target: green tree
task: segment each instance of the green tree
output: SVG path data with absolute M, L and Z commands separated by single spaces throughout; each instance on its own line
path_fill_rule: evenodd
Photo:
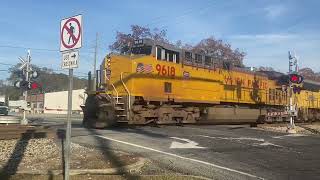
M 39 73 L 39 77 L 33 80 L 36 82 L 40 85 L 40 88 L 34 90 L 30 90 L 30 93 L 39 93 L 48 92 L 63 91 L 68 90 L 68 86 L 69 82 L 68 75 L 61 73 L 55 73 L 54 70 L 50 69 L 46 67 L 39 67 L 35 65 L 32 65 L 32 69 L 38 72 Z M 21 72 L 19 69 L 20 64 L 17 64 L 9 68 L 10 77 L 7 80 L 9 84 L 10 85 L 3 85 L 3 92 L 1 89 L 1 93 L 6 91 L 10 98 L 11 99 L 18 99 L 22 95 L 22 91 L 21 90 L 14 87 L 13 86 L 16 81 L 18 81 L 22 80 Z M 74 86 L 73 84 L 74 89 L 78 89 L 85 88 L 87 85 L 87 80 L 82 78 L 74 77 Z

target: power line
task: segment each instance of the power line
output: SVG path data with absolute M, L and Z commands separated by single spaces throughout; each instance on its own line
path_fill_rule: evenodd
M 54 49 L 50 49 L 38 48 L 28 47 L 20 46 L 6 45 L 0 45 L 0 47 L 4 48 L 8 48 L 21 49 L 29 49 L 34 50 L 38 51 L 36 50 L 41 51 L 51 51 L 55 52 L 59 50 Z
M 41 51 L 56 52 L 60 52 L 60 50 L 58 49 L 50 49 L 44 48 L 30 47 L 22 46 L 6 45 L 0 45 L 0 48 L 8 48 L 19 49 L 23 49 L 28 50 L 28 49 L 36 51 Z M 94 48 L 92 47 L 86 46 L 83 48 L 81 49 L 91 50 Z
M 53 69 L 49 67 L 43 66 L 36 66 L 41 70 L 43 68 L 48 68 L 50 70 L 58 72 L 65 72 L 65 70 L 59 69 Z M 11 66 L 15 66 L 15 64 L 4 63 L 0 62 L 0 65 Z M 82 72 L 76 72 L 75 70 L 75 73 L 83 74 L 87 74 L 88 73 Z M 4 71 L 9 71 L 7 70 L 1 70 Z M 87 62 L 86 60 L 85 62 Z M 33 65 L 35 65 L 34 63 Z
M 0 62 L 0 65 L 13 66 L 15 65 L 12 64 L 4 63 Z

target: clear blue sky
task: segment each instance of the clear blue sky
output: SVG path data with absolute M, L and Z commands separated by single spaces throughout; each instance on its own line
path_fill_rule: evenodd
M 116 31 L 128 32 L 131 24 L 145 25 L 151 28 L 157 27 L 168 29 L 168 38 L 172 41 L 181 40 L 186 43 L 193 44 L 206 37 L 212 36 L 221 39 L 246 52 L 245 64 L 249 66 L 270 66 L 283 72 L 287 72 L 287 50 L 295 50 L 300 60 L 301 67 L 311 67 L 316 71 L 320 71 L 320 38 L 319 33 L 320 25 L 319 21 L 320 15 L 320 1 L 316 0 L 301 1 L 297 0 L 286 1 L 272 0 L 261 0 L 257 1 L 245 0 L 198 0 L 187 0 L 175 1 L 171 0 L 155 1 L 146 0 L 124 1 L 73 0 L 37 1 L 25 0 L 21 1 L 15 0 L 1 0 L 0 5 L 0 63 L 14 64 L 18 62 L 18 56 L 26 56 L 26 49 L 20 48 L 9 48 L 5 46 L 31 47 L 32 62 L 40 66 L 45 66 L 55 69 L 60 69 L 59 35 L 60 19 L 77 14 L 82 14 L 84 23 L 83 46 L 81 50 L 80 68 L 75 71 L 78 76 L 92 69 L 93 49 L 96 31 L 99 35 L 98 64 L 109 51 L 108 46 L 114 39 Z M 0 71 L 1 79 L 7 78 L 8 73 Z M 0 65 L 0 70 L 6 69 L 10 66 Z

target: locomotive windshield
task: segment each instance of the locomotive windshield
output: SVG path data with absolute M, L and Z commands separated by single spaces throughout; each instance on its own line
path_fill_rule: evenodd
M 131 50 L 131 53 L 134 54 L 150 55 L 152 51 L 152 46 L 148 46 L 144 45 L 144 46 L 133 47 Z
M 132 54 L 141 55 L 150 55 L 152 52 L 152 46 L 150 44 L 146 43 L 146 40 L 140 39 L 133 41 L 133 47 L 131 48 L 131 52 Z

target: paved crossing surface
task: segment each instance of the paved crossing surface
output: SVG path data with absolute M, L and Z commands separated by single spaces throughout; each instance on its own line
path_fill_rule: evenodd
M 161 166 L 170 168 L 181 173 L 204 176 L 208 178 L 227 179 L 320 179 L 320 136 L 293 135 L 262 131 L 248 126 L 172 126 L 150 127 L 122 128 L 116 128 L 100 130 L 85 129 L 80 126 L 73 128 L 73 137 L 72 141 L 81 144 L 109 149 L 115 149 L 143 156 L 161 165 Z
M 197 126 L 191 125 L 186 126 L 134 127 L 124 127 L 104 129 L 86 129 L 81 126 L 81 118 L 73 117 L 72 142 L 78 143 L 83 145 L 96 147 L 102 150 L 118 150 L 145 157 L 161 168 L 169 169 L 172 172 L 202 176 L 211 179 L 307 179 L 320 179 L 320 135 L 287 134 L 265 131 L 244 125 Z M 64 128 L 65 118 L 61 117 L 45 117 L 35 122 L 53 125 Z

